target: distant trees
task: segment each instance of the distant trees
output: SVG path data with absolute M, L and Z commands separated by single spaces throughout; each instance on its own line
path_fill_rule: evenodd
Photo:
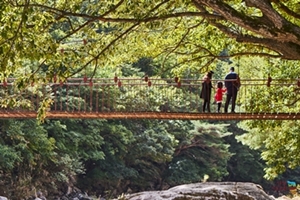
M 227 132 L 225 126 L 221 124 L 215 125 L 211 124 L 193 123 L 195 130 L 191 130 L 186 136 L 182 137 L 178 137 L 179 143 L 177 147 L 172 161 L 169 165 L 167 172 L 166 181 L 170 186 L 173 186 L 185 183 L 197 182 L 206 181 L 204 177 L 208 174 L 208 181 L 219 181 L 223 180 L 224 176 L 228 175 L 227 169 L 226 169 L 228 161 L 232 155 L 229 149 L 229 145 L 225 143 L 225 137 L 231 134 Z
M 231 155 L 223 137 L 227 135 L 225 127 L 197 124 L 181 121 L 173 121 L 165 122 L 158 120 L 154 121 L 144 120 L 133 120 L 129 121 L 123 120 L 47 120 L 43 125 L 37 125 L 34 120 L 12 120 L 10 121 L 2 121 L 1 160 L 1 195 L 17 198 L 33 195 L 33 189 L 45 191 L 52 195 L 67 191 L 67 187 L 76 186 L 95 195 L 117 195 L 129 191 L 135 192 L 160 189 L 184 183 L 199 182 L 207 175 L 210 181 L 219 181 L 228 174 L 226 169 L 228 160 Z

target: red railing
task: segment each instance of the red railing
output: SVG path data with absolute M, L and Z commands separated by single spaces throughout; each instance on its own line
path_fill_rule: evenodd
M 200 93 L 202 85 L 202 80 L 184 79 L 164 79 L 151 77 L 137 78 L 115 78 L 93 78 L 92 80 L 88 78 L 71 78 L 64 82 L 50 83 L 46 85 L 36 83 L 19 90 L 18 82 L 13 79 L 9 79 L 7 83 L 0 83 L 0 94 L 2 97 L 2 105 L 7 100 L 7 106 L 1 109 L 7 112 L 36 112 L 42 103 L 48 102 L 50 106 L 47 112 L 88 113 L 111 113 L 115 112 L 138 113 L 148 112 L 163 113 L 202 113 L 202 105 L 203 101 L 200 97 Z M 298 103 L 299 95 L 300 83 L 299 79 L 266 79 L 241 79 L 242 85 L 238 92 L 236 104 L 236 113 L 298 113 L 300 108 Z M 214 101 L 215 88 L 213 87 L 211 97 L 211 112 L 216 113 L 216 105 Z M 226 93 L 223 97 L 222 111 L 223 111 L 226 98 Z M 212 85 L 216 88 L 216 82 L 225 80 L 212 80 Z

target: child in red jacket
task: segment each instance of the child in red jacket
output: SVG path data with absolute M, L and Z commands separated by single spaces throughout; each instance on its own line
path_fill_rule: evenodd
M 217 104 L 217 112 L 220 113 L 220 111 L 222 103 L 223 94 L 226 92 L 226 88 L 223 88 L 223 82 L 219 81 L 217 84 L 217 87 L 215 96 L 215 100 Z

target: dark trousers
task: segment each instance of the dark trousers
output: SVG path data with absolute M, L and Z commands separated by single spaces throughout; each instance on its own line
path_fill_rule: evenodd
M 206 107 L 207 109 L 207 111 L 210 112 L 210 101 L 209 100 L 205 100 L 204 98 L 203 106 L 202 107 L 202 111 L 205 112 Z
M 222 105 L 222 102 L 218 102 L 217 105 L 217 112 L 221 112 L 220 111 Z
M 233 90 L 232 93 L 227 93 L 226 98 L 225 106 L 224 110 L 226 114 L 228 111 L 228 107 L 231 99 L 232 102 L 231 111 L 231 112 L 235 112 L 235 107 L 237 95 L 237 90 Z

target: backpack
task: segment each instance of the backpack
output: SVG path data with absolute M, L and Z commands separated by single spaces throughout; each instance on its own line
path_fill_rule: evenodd
M 236 81 L 233 82 L 234 88 L 235 86 L 238 90 L 241 86 L 241 84 L 239 75 L 237 73 Z

